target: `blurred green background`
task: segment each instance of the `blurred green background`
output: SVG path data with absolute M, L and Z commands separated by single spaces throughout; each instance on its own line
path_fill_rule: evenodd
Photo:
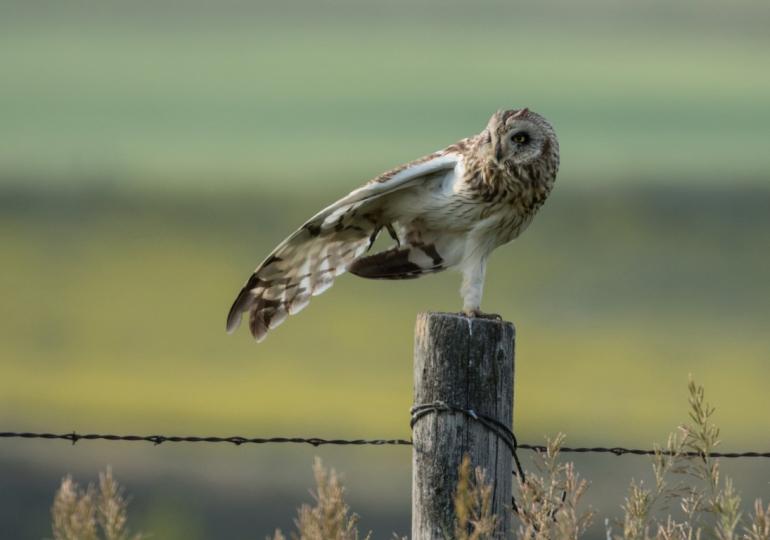
M 515 418 L 518 439 L 538 443 L 546 434 L 567 433 L 568 443 L 648 446 L 685 419 L 687 375 L 694 374 L 716 406 L 726 449 L 767 448 L 770 363 L 770 5 L 765 1 L 616 2 L 607 0 L 528 2 L 249 2 L 243 1 L 1 2 L 0 7 L 0 317 L 0 430 L 90 431 L 271 436 L 408 437 L 413 322 L 418 310 L 458 310 L 459 276 L 448 274 L 405 283 L 368 282 L 347 276 L 258 346 L 243 328 L 235 337 L 224 334 L 224 315 L 243 280 L 272 247 L 315 211 L 383 170 L 479 131 L 497 108 L 528 106 L 550 118 L 561 138 L 562 166 L 555 191 L 528 232 L 492 258 L 483 307 L 515 322 L 518 331 Z M 346 473 L 353 505 L 378 538 L 409 531 L 410 451 L 402 448 L 190 447 L 2 441 L 0 456 L 0 538 L 40 538 L 48 534 L 48 505 L 61 476 L 69 471 L 88 481 L 108 462 L 134 495 L 135 525 L 162 538 L 262 538 L 276 526 L 289 527 L 294 506 L 307 498 L 313 454 Z M 591 503 L 602 515 L 617 515 L 624 487 L 647 467 L 644 458 L 580 457 L 577 469 L 593 481 Z M 767 492 L 770 464 L 749 461 L 728 464 L 747 498 Z

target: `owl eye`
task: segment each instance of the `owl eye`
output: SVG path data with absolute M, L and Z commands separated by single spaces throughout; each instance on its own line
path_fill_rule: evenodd
M 515 133 L 513 136 L 512 134 L 511 140 L 515 143 L 520 144 L 525 144 L 529 142 L 530 138 L 529 134 L 526 132 L 523 131 Z

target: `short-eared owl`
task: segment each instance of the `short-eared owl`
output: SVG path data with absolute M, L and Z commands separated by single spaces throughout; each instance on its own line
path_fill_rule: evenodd
M 481 133 L 459 141 L 441 150 L 384 173 L 318 213 L 279 245 L 256 269 L 238 295 L 227 317 L 227 331 L 236 330 L 243 312 L 249 312 L 251 334 L 260 341 L 289 315 L 297 313 L 307 305 L 311 296 L 320 294 L 331 286 L 334 278 L 347 271 L 361 277 L 377 279 L 410 279 L 457 266 L 463 275 L 461 291 L 464 314 L 481 317 L 480 306 L 487 258 L 495 248 L 516 238 L 530 223 L 553 187 L 559 164 L 559 146 L 553 127 L 542 116 L 525 108 L 495 112 Z M 365 255 L 383 229 L 394 239 L 394 247 L 378 253 Z

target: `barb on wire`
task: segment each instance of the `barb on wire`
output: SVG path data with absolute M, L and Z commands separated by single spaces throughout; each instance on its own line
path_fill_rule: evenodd
M 352 445 L 359 446 L 368 445 L 383 446 L 387 445 L 404 446 L 412 445 L 411 439 L 327 439 L 316 437 L 285 437 L 251 438 L 239 436 L 224 437 L 210 436 L 131 435 L 97 434 L 81 434 L 73 431 L 69 433 L 7 432 L 0 432 L 0 439 L 31 439 L 66 440 L 74 444 L 83 440 L 127 441 L 150 442 L 156 445 L 181 442 L 196 443 L 230 443 L 235 445 L 283 443 L 294 444 L 308 444 L 313 446 L 332 445 Z M 559 453 L 592 453 L 611 454 L 616 456 L 629 455 L 654 455 L 656 450 L 615 447 L 601 447 L 562 447 Z M 743 451 L 739 452 L 710 452 L 709 456 L 717 458 L 770 458 L 770 451 Z M 547 448 L 542 445 L 519 443 L 516 448 L 543 453 Z M 700 457 L 699 453 L 690 452 L 679 455 L 690 457 Z M 671 455 L 666 451 L 660 451 L 665 455 Z

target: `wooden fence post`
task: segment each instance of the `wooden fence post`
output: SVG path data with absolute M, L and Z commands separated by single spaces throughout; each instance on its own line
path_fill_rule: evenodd
M 510 322 L 478 318 L 470 319 L 458 314 L 440 313 L 420 313 L 417 318 L 414 357 L 414 406 L 438 401 L 496 419 L 511 428 L 513 415 L 514 327 Z M 413 428 L 412 540 L 445 540 L 454 536 L 454 511 L 453 496 L 456 488 L 459 466 L 464 455 L 469 455 L 472 465 L 486 470 L 487 479 L 494 482 L 492 506 L 494 513 L 500 516 L 499 538 L 507 537 L 511 528 L 512 472 L 512 454 L 504 439 L 479 422 L 465 415 L 446 412 L 431 412 L 418 419 Z

